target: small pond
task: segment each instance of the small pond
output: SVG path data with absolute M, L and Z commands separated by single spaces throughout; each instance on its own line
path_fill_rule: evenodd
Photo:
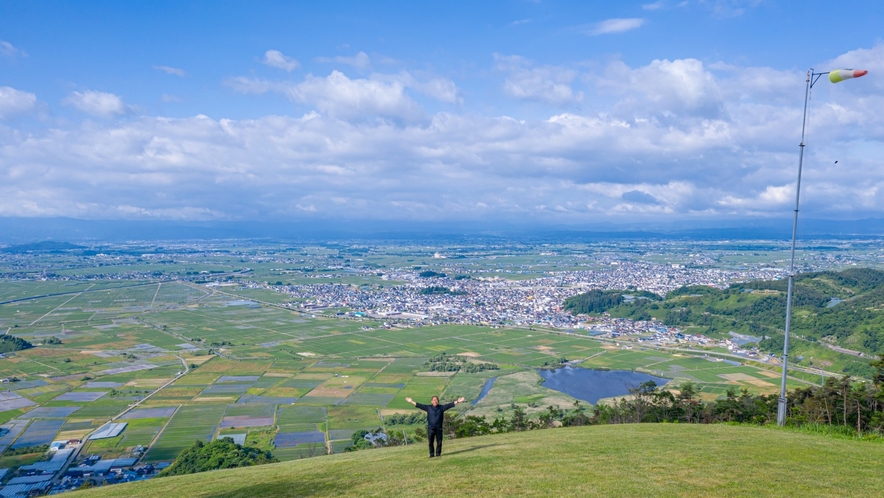
M 539 375 L 544 379 L 543 386 L 547 388 L 559 391 L 592 404 L 596 404 L 599 399 L 617 396 L 627 395 L 629 387 L 636 387 L 645 382 L 653 380 L 660 387 L 670 380 L 639 372 L 619 370 L 594 370 L 568 366 L 554 370 L 538 370 Z

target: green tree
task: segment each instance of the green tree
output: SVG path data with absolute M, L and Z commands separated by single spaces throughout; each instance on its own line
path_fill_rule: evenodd
M 222 438 L 207 444 L 196 440 L 193 445 L 183 451 L 169 467 L 160 473 L 160 477 L 189 474 L 213 470 L 250 466 L 277 462 L 270 452 L 252 447 L 238 445 L 229 438 Z

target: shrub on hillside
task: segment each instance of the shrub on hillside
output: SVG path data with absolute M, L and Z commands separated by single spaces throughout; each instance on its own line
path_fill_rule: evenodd
M 238 445 L 229 438 L 222 438 L 207 444 L 196 440 L 191 447 L 183 451 L 170 466 L 160 474 L 161 477 L 196 473 L 213 470 L 251 466 L 279 462 L 270 452 L 251 447 Z

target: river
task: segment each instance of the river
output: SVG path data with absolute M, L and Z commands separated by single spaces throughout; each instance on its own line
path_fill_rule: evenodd
M 486 381 L 480 394 L 475 400 L 470 403 L 474 406 L 485 397 L 490 390 L 493 384 L 497 377 L 492 377 Z

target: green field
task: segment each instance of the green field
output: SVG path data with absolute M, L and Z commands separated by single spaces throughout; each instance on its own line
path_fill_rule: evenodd
M 447 258 L 435 260 L 424 245 L 374 247 L 321 244 L 282 248 L 256 245 L 247 250 L 223 244 L 204 254 L 155 255 L 159 249 L 132 245 L 115 256 L 91 261 L 85 256 L 57 254 L 32 255 L 27 272 L 14 260 L 0 260 L 0 303 L 0 329 L 38 345 L 0 360 L 0 378 L 15 377 L 22 383 L 3 384 L 25 401 L 0 412 L 0 424 L 9 425 L 24 418 L 63 420 L 64 425 L 54 437 L 83 437 L 152 393 L 138 408 L 160 410 L 146 418 L 126 419 L 128 426 L 119 437 L 88 443 L 86 451 L 109 456 L 129 456 L 136 446 L 151 446 L 143 461 L 169 461 L 195 440 L 208 441 L 226 434 L 245 434 L 249 442 L 271 451 L 282 461 L 343 452 L 354 430 L 384 427 L 386 417 L 416 410 L 405 398 L 427 401 L 431 397 L 476 399 L 489 377 L 498 379 L 481 403 L 458 405 L 458 414 L 508 418 L 517 404 L 533 416 L 548 406 L 573 407 L 574 398 L 544 387 L 535 369 L 565 358 L 584 367 L 638 370 L 671 379 L 673 388 L 683 381 L 696 382 L 705 400 L 712 400 L 734 386 L 758 393 L 776 392 L 779 372 L 772 365 L 733 365 L 679 352 L 624 350 L 582 335 L 549 329 L 460 325 L 411 326 L 403 322 L 386 329 L 380 320 L 335 314 L 348 306 L 342 302 L 323 310 L 299 311 L 290 304 L 298 301 L 275 283 L 307 285 L 342 284 L 349 289 L 370 290 L 404 283 L 389 277 L 390 273 L 431 269 L 451 275 L 521 280 L 606 266 L 587 254 L 628 254 L 636 260 L 684 264 L 682 256 L 648 252 L 641 244 L 562 244 L 553 251 L 518 244 L 480 249 L 455 245 L 438 248 Z M 499 368 L 478 373 L 430 372 L 424 362 L 442 352 L 475 363 L 492 363 Z M 774 243 L 767 254 L 730 254 L 731 248 L 714 248 L 733 265 L 762 264 L 783 249 Z M 323 441 L 276 448 L 273 442 L 278 434 L 318 433 Z M 813 375 L 795 372 L 789 388 L 818 381 Z M 97 391 L 106 394 L 95 401 L 76 401 Z M 70 280 L 40 281 L 46 275 Z M 57 337 L 62 344 L 43 343 Z
M 189 405 L 180 408 L 171 419 L 157 442 L 149 451 L 146 457 L 146 461 L 160 461 L 173 459 L 180 451 L 189 446 L 196 440 L 207 442 L 211 440 L 227 407 L 223 405 L 213 404 L 215 405 Z
M 241 497 L 246 498 L 312 496 L 421 496 L 440 493 L 495 497 L 524 496 L 572 496 L 749 497 L 766 496 L 807 497 L 880 496 L 884 491 L 884 478 L 879 471 L 879 462 L 884 456 L 884 445 L 776 429 L 720 425 L 652 425 L 638 424 L 556 429 L 462 439 L 446 442 L 442 458 L 427 461 L 423 445 L 374 450 L 314 459 L 153 480 L 80 492 L 71 496 L 98 497 Z
M 489 377 L 499 377 L 488 395 L 476 406 L 464 405 L 461 412 L 490 417 L 507 416 L 514 404 L 527 405 L 529 415 L 551 406 L 571 407 L 575 399 L 542 386 L 536 368 L 564 357 L 591 368 L 639 370 L 676 380 L 697 382 L 705 398 L 712 400 L 734 386 L 765 393 L 776 390 L 776 373 L 663 351 L 624 351 L 582 335 L 543 330 L 454 325 L 385 329 L 370 320 L 312 317 L 274 305 L 283 301 L 260 289 L 210 289 L 181 282 L 139 283 L 127 287 L 85 284 L 70 285 L 34 283 L 33 288 L 18 283 L 6 291 L 10 297 L 65 291 L 69 294 L 0 305 L 0 318 L 19 335 L 35 342 L 50 335 L 61 338 L 63 344 L 22 351 L 0 364 L 0 374 L 36 383 L 16 392 L 38 405 L 0 413 L 8 420 L 34 408 L 75 408 L 64 431 L 89 431 L 124 411 L 129 405 L 174 378 L 187 362 L 193 369 L 143 403 L 143 408 L 174 409 L 174 416 L 131 420 L 126 430 L 117 438 L 89 443 L 88 451 L 114 456 L 124 455 L 138 445 L 151 446 L 143 460 L 150 462 L 169 461 L 195 440 L 208 441 L 223 435 L 243 433 L 284 460 L 342 452 L 354 430 L 382 428 L 387 414 L 414 412 L 406 397 L 427 401 L 434 394 L 448 401 L 461 396 L 474 400 Z M 445 352 L 479 363 L 495 363 L 500 369 L 473 374 L 425 372 L 427 358 Z M 325 441 L 275 449 L 272 443 L 277 433 L 310 433 L 323 432 Z M 60 401 L 58 395 L 109 391 L 113 392 L 94 401 Z M 259 307 L 229 305 L 237 297 L 261 300 Z M 87 382 L 112 383 L 89 389 Z M 221 356 L 207 354 L 211 348 Z

